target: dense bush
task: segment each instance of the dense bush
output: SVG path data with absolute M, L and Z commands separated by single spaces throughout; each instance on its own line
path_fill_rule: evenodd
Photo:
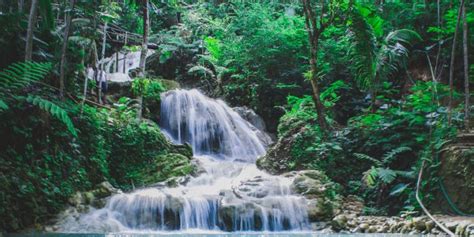
M 446 120 L 447 112 L 446 107 L 440 107 L 437 101 L 441 101 L 446 97 L 449 90 L 446 86 L 429 82 L 420 82 L 412 87 L 410 93 L 400 100 L 381 95 L 379 99 L 385 104 L 373 114 L 368 112 L 351 118 L 347 127 L 336 127 L 328 134 L 322 133 L 316 123 L 316 116 L 311 98 L 288 97 L 289 108 L 284 116 L 280 119 L 279 132 L 280 141 L 286 137 L 293 137 L 290 149 L 290 156 L 287 169 L 315 169 L 324 171 L 330 178 L 346 187 L 345 192 L 362 195 L 365 199 L 368 210 L 372 210 L 372 214 L 392 214 L 402 211 L 412 211 L 416 209 L 417 205 L 414 195 L 415 182 L 417 171 L 420 166 L 420 156 L 436 167 L 436 162 L 432 154 L 440 149 L 444 143 L 456 133 L 456 126 L 449 126 Z M 460 123 L 460 113 L 455 110 L 453 123 Z M 428 181 L 423 183 L 424 187 L 428 187 L 437 179 L 432 176 Z M 432 196 L 427 192 L 424 199 L 429 202 Z
M 179 149 L 168 142 L 155 123 L 144 120 L 140 122 L 136 120 L 136 109 L 128 104 L 119 104 L 110 110 L 100 109 L 85 105 L 82 111 L 80 106 L 68 101 L 60 104 L 68 109 L 69 115 L 73 120 L 78 136 L 74 137 L 65 129 L 65 125 L 41 110 L 21 104 L 11 106 L 10 110 L 0 113 L 1 123 L 0 127 L 1 139 L 0 150 L 5 151 L 0 154 L 0 204 L 0 228 L 8 231 L 17 230 L 46 221 L 63 208 L 70 196 L 76 192 L 90 189 L 102 181 L 109 181 L 117 187 L 125 189 L 161 181 L 170 177 L 188 174 L 193 170 L 190 161 L 191 152 L 189 148 Z

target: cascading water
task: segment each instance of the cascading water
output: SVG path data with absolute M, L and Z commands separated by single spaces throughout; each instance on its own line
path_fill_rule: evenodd
M 177 187 L 151 187 L 124 194 L 117 194 L 111 197 L 104 208 L 91 211 L 77 219 L 64 221 L 59 231 L 66 232 L 107 232 L 188 230 L 245 231 L 269 231 L 304 230 L 309 229 L 305 198 L 292 194 L 290 187 L 293 180 L 287 177 L 272 176 L 258 169 L 254 163 L 257 157 L 264 154 L 266 146 L 257 130 L 222 101 L 208 98 L 196 90 L 173 90 L 162 95 L 161 129 L 176 143 L 190 143 L 203 171 L 197 176 L 192 178 L 186 183 Z

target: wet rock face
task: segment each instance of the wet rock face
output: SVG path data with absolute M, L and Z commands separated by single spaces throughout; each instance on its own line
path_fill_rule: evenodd
M 292 159 L 291 150 L 294 142 L 299 133 L 295 133 L 294 135 L 283 137 L 278 140 L 276 144 L 269 148 L 264 156 L 258 159 L 256 164 L 259 168 L 264 170 L 272 174 L 281 174 L 290 170 L 289 164 Z
M 474 212 L 474 176 L 472 175 L 474 172 L 474 152 L 471 151 L 474 146 L 472 141 L 467 139 L 471 136 L 465 135 L 459 139 L 458 143 L 447 146 L 441 154 L 439 158 L 441 162 L 439 172 L 439 176 L 442 177 L 442 182 L 445 188 L 446 193 L 455 205 L 462 211 L 466 213 L 473 214 Z M 435 201 L 431 208 L 435 210 L 445 211 L 451 211 L 444 195 L 440 190 L 436 195 Z
M 264 122 L 262 118 L 258 115 L 251 109 L 245 106 L 241 106 L 243 107 L 235 107 L 233 108 L 239 115 L 250 123 L 256 128 L 262 131 L 266 131 L 266 127 Z
M 105 203 L 105 199 L 111 195 L 121 193 L 122 191 L 113 187 L 109 182 L 105 181 L 96 186 L 96 188 L 90 191 L 84 192 L 77 192 L 72 196 L 70 197 L 68 201 L 71 206 L 77 208 L 81 210 L 83 209 L 87 209 L 87 206 L 90 205 L 94 207 L 102 207 Z

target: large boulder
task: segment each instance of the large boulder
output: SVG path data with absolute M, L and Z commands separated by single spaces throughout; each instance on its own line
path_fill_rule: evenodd
M 287 176 L 294 176 L 293 182 L 291 186 L 292 191 L 301 195 L 307 199 L 308 211 L 308 217 L 311 222 L 322 221 L 326 221 L 330 220 L 335 216 L 340 205 L 341 198 L 338 194 L 340 187 L 329 179 L 323 172 L 315 170 L 305 170 L 301 171 L 293 171 L 282 175 Z
M 262 131 L 266 131 L 266 127 L 264 122 L 262 118 L 251 109 L 245 106 L 241 106 L 243 107 L 235 107 L 233 108 L 240 116 L 246 120 L 256 128 Z
M 474 172 L 474 142 L 468 139 L 474 138 L 474 135 L 468 135 L 458 136 L 458 142 L 447 146 L 439 156 L 440 160 L 439 177 L 441 177 L 444 192 L 442 188 L 436 195 L 436 198 L 432 206 L 433 209 L 441 211 L 451 211 L 446 196 L 450 198 L 453 204 L 463 212 L 473 214 L 474 212 L 474 185 L 474 176 L 472 175 Z
M 281 174 L 289 171 L 294 167 L 291 167 L 292 162 L 293 158 L 291 153 L 292 151 L 293 145 L 297 137 L 301 133 L 304 127 L 295 129 L 293 133 L 290 133 L 286 136 L 280 137 L 276 144 L 269 148 L 264 156 L 258 159 L 256 163 L 259 168 L 264 170 L 272 174 Z
M 121 193 L 122 191 L 114 187 L 108 182 L 104 181 L 96 186 L 95 189 L 83 192 L 77 192 L 68 199 L 68 203 L 73 207 L 77 208 L 77 210 L 82 211 L 86 211 L 89 205 L 95 207 L 101 207 L 105 204 L 105 200 L 109 197 L 115 194 Z
M 153 164 L 149 164 L 151 165 L 143 172 L 147 175 L 144 175 L 143 183 L 146 185 L 152 185 L 167 180 L 171 186 L 175 185 L 182 182 L 176 179 L 185 176 L 190 175 L 194 172 L 195 168 L 194 164 L 195 163 L 191 162 L 192 157 L 188 156 L 178 153 L 170 153 L 166 154 L 157 156 Z
M 259 139 L 267 146 L 273 143 L 273 139 L 271 135 L 266 132 L 266 128 L 264 120 L 257 114 L 256 115 L 255 111 L 245 106 L 241 106 L 243 107 L 234 107 L 233 110 L 237 112 L 241 117 L 250 123 L 252 128 L 256 133 Z

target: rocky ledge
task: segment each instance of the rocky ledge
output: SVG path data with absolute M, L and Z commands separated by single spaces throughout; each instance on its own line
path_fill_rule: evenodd
M 430 218 L 426 216 L 414 217 L 396 217 L 374 216 L 360 216 L 344 214 L 339 214 L 330 223 L 326 223 L 326 225 L 315 225 L 315 229 L 319 226 L 325 226 L 326 228 L 324 231 L 347 233 L 392 233 L 415 234 L 430 234 L 439 235 L 443 233 Z M 458 236 L 474 236 L 474 218 L 466 217 L 457 217 L 441 215 L 435 215 L 435 218 Z
M 361 215 L 363 204 L 356 196 L 349 196 L 344 199 L 340 210 L 337 210 L 338 214 L 329 222 L 317 222 L 313 224 L 313 229 L 317 231 L 327 232 L 352 233 L 390 233 L 413 234 L 436 235 L 441 235 L 445 233 L 427 216 L 417 216 L 419 217 L 404 216 L 400 217 L 396 216 L 367 216 Z M 458 236 L 474 236 L 474 217 L 465 217 L 441 215 L 434 215 L 435 218 Z

